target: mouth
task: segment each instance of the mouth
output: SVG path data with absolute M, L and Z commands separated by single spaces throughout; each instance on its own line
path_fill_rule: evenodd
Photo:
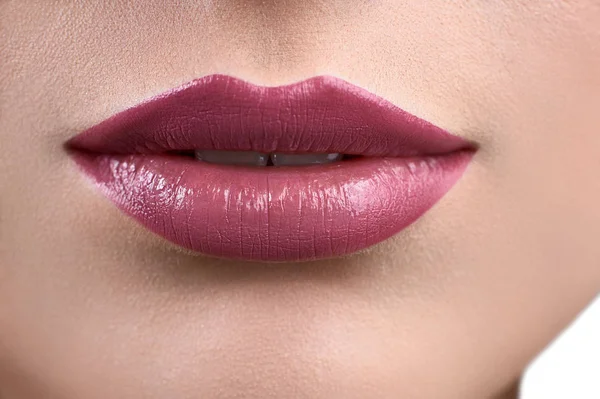
M 321 76 L 285 86 L 273 87 L 257 86 L 230 76 L 210 75 L 148 100 L 108 119 L 69 140 L 65 146 L 80 168 L 119 209 L 153 232 L 177 245 L 202 254 L 231 259 L 272 262 L 301 261 L 348 255 L 384 241 L 414 223 L 448 192 L 464 173 L 476 148 L 473 144 L 400 109 L 387 101 L 347 82 L 330 76 Z

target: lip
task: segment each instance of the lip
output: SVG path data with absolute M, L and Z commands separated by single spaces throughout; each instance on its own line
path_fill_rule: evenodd
M 81 169 L 115 205 L 153 232 L 182 247 L 211 256 L 258 261 L 300 261 L 347 255 L 386 240 L 414 222 L 443 197 L 462 176 L 474 153 L 474 145 L 402 110 L 384 99 L 338 78 L 321 76 L 288 85 L 275 87 L 258 86 L 230 76 L 210 75 L 155 97 L 115 115 L 69 140 L 65 145 Z M 300 153 L 341 153 L 362 156 L 355 160 L 321 165 L 278 167 L 245 167 L 205 163 L 173 153 L 192 149 Z

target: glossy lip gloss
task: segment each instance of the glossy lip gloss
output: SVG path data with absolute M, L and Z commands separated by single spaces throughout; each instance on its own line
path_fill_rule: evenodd
M 413 223 L 447 193 L 463 174 L 474 153 L 474 145 L 402 110 L 389 102 L 343 80 L 328 76 L 321 76 L 284 86 L 272 87 L 258 86 L 226 75 L 210 75 L 148 100 L 92 127 L 68 141 L 66 146 L 76 162 L 110 200 L 147 228 L 179 246 L 211 256 L 256 261 L 299 261 L 347 255 L 383 241 Z M 352 160 L 318 165 L 270 167 L 235 166 L 208 163 L 178 154 L 196 150 L 254 151 L 264 153 L 339 153 L 356 156 Z

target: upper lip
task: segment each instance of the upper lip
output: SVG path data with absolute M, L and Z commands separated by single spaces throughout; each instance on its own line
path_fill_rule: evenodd
M 285 86 L 274 87 L 256 86 L 226 75 L 211 75 L 196 80 L 182 87 L 154 98 L 114 116 L 78 135 L 67 143 L 69 148 L 91 152 L 117 154 L 144 154 L 193 150 L 234 150 L 241 151 L 307 153 L 339 153 L 368 156 L 405 157 L 442 154 L 464 149 L 475 148 L 473 144 L 413 115 L 406 112 L 387 101 L 335 77 L 321 76 Z

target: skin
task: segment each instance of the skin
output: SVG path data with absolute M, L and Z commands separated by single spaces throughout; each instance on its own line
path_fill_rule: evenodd
M 600 5 L 599 1 L 435 0 L 176 1 L 167 7 L 159 0 L 140 1 L 0 0 L 0 398 L 151 398 L 514 398 L 521 371 L 600 291 L 600 133 Z M 211 259 L 182 251 L 138 226 L 98 193 L 65 153 L 62 144 L 73 135 L 148 97 L 212 72 L 231 74 L 258 84 L 279 85 L 322 74 L 339 76 L 388 99 L 408 111 L 481 145 L 463 179 L 429 212 L 407 230 L 368 251 L 347 258 L 300 264 L 250 264 Z

